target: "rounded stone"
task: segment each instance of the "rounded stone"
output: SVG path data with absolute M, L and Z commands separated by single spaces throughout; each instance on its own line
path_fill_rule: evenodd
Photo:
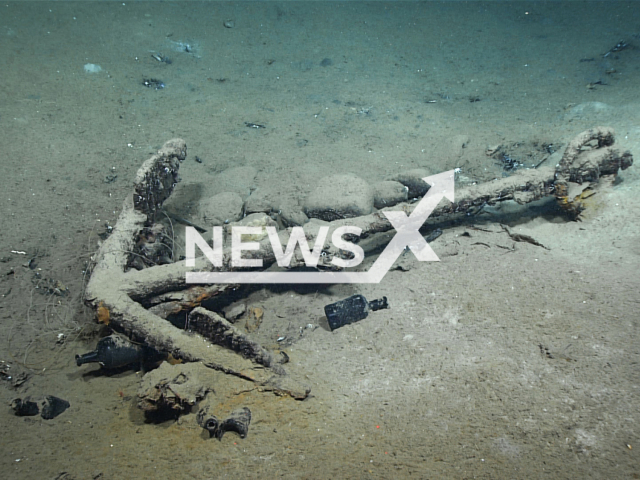
M 277 227 L 277 222 L 273 220 L 270 216 L 263 213 L 255 213 L 246 216 L 239 221 L 227 226 L 231 228 L 226 228 L 225 231 L 226 238 L 225 243 L 230 244 L 231 240 L 232 230 L 233 227 L 239 226 L 250 227 L 259 227 L 262 229 L 260 233 L 247 235 L 242 235 L 242 242 L 258 242 L 268 236 L 268 234 L 265 227 Z
M 374 207 L 380 209 L 393 206 L 397 204 L 408 200 L 408 187 L 396 181 L 385 181 L 377 183 L 373 186 L 374 194 Z
M 425 169 L 418 168 L 402 172 L 392 178 L 392 180 L 398 181 L 409 189 L 408 194 L 408 198 L 415 198 L 424 196 L 431 186 L 422 180 L 422 178 L 427 177 L 431 174 Z
M 276 210 L 277 201 L 277 192 L 268 191 L 261 188 L 256 188 L 246 200 L 244 206 L 244 212 L 248 215 L 254 213 L 269 213 L 273 210 Z
M 285 227 L 289 227 L 302 226 L 308 222 L 309 220 L 306 214 L 299 207 L 295 207 L 287 205 L 283 205 L 279 212 L 281 221 Z
M 203 228 L 222 225 L 226 223 L 238 221 L 242 216 L 243 208 L 243 200 L 237 193 L 231 192 L 224 192 L 200 201 L 198 208 L 200 216 L 204 223 Z
M 366 181 L 354 175 L 344 174 L 322 178 L 318 183 L 316 188 L 306 199 L 304 205 L 304 211 L 308 217 L 331 221 L 339 219 L 356 217 L 370 214 L 373 210 L 374 197 L 372 188 Z

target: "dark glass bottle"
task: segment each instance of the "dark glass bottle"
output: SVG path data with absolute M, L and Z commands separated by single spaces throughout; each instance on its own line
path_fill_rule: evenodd
M 88 363 L 98 363 L 103 367 L 107 369 L 113 369 L 136 363 L 141 364 L 145 358 L 145 351 L 144 347 L 134 344 L 122 337 L 117 335 L 110 335 L 99 340 L 95 350 L 91 352 L 81 355 L 76 355 L 76 362 L 78 366 Z
M 368 302 L 364 296 L 360 294 L 356 294 L 343 300 L 325 306 L 324 310 L 330 327 L 332 331 L 345 325 L 358 321 L 367 317 L 369 312 L 378 310 L 388 308 L 387 297 L 369 302 Z

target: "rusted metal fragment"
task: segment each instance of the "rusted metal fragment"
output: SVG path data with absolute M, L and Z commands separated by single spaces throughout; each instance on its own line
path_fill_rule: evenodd
M 203 302 L 222 293 L 231 288 L 229 285 L 208 285 L 204 286 L 196 285 L 187 289 L 175 292 L 169 292 L 149 298 L 145 302 L 146 305 L 150 305 L 149 311 L 165 319 L 170 315 L 174 315 L 184 311 L 189 311 L 196 307 L 200 306 Z
M 215 344 L 225 347 L 240 354 L 243 358 L 250 359 L 264 366 L 275 368 L 280 366 L 274 365 L 273 355 L 257 343 L 251 340 L 243 333 L 232 324 L 225 319 L 213 312 L 199 306 L 190 312 L 188 321 L 189 329 L 197 332 Z
M 142 379 L 138 392 L 138 406 L 147 413 L 165 410 L 172 410 L 178 413 L 186 412 L 214 388 L 211 376 L 207 374 L 206 368 L 202 369 L 202 364 L 196 363 L 173 365 L 165 362 L 156 369 L 146 373 Z

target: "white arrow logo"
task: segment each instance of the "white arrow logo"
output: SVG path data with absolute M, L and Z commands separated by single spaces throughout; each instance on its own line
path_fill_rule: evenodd
M 403 211 L 387 211 L 383 212 L 397 232 L 368 272 L 363 272 L 249 272 L 245 271 L 235 272 L 186 272 L 186 284 L 205 283 L 287 283 L 315 284 L 354 283 L 379 283 L 405 249 L 409 248 L 419 261 L 440 261 L 419 231 L 426 220 L 444 197 L 454 203 L 454 170 L 423 178 L 431 187 L 408 217 Z

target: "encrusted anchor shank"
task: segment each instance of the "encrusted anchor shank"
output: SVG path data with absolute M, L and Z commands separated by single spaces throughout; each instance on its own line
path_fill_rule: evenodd
M 133 200 L 135 210 L 144 213 L 150 221 L 154 221 L 157 213 L 166 199 L 170 196 L 174 188 L 180 180 L 178 172 L 180 164 L 187 157 L 187 144 L 181 139 L 172 139 L 165 143 L 161 149 L 141 166 L 136 175 Z

